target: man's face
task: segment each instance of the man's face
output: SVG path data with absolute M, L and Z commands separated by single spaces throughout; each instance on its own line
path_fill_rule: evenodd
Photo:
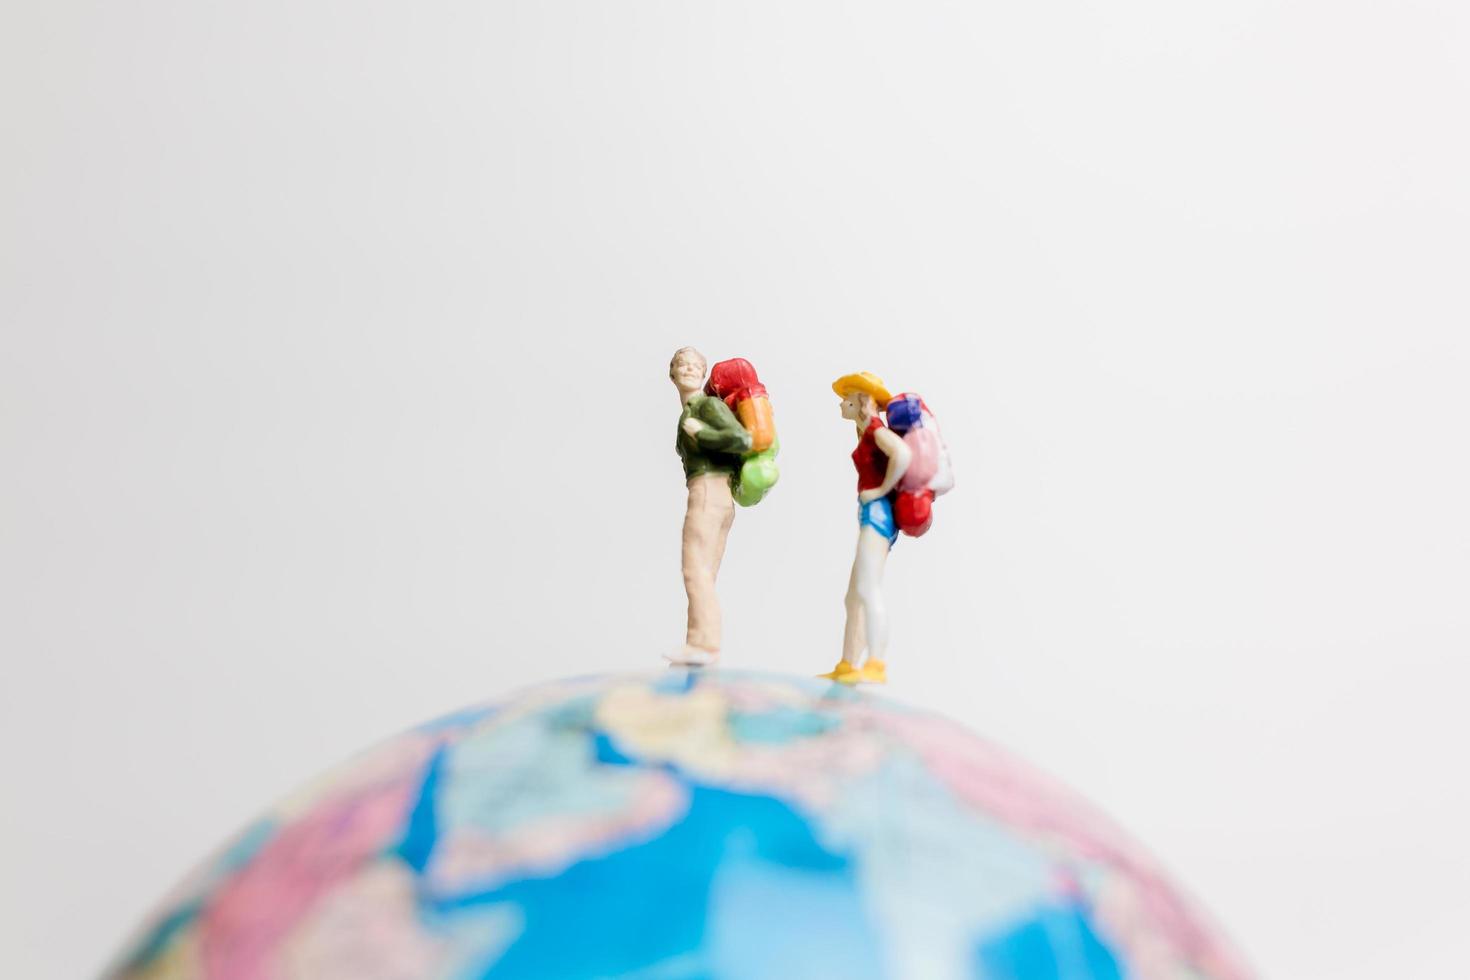
M 700 389 L 703 384 L 706 366 L 702 359 L 695 355 L 687 353 L 680 353 L 674 362 L 671 372 L 672 378 L 679 390 L 687 392 Z

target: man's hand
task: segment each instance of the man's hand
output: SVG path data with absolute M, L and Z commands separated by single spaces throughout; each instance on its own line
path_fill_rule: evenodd
M 867 504 L 886 495 L 879 487 L 866 490 L 860 491 L 858 497 L 860 503 Z
M 695 437 L 706 426 L 697 418 L 691 417 L 683 421 L 682 426 L 683 431 L 691 437 Z

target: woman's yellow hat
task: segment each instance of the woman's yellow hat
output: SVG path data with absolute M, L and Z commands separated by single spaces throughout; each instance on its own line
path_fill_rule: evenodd
M 864 371 L 845 375 L 836 380 L 832 386 L 835 393 L 843 398 L 854 392 L 863 392 L 873 397 L 879 409 L 884 409 L 892 397 L 881 379 L 873 373 Z

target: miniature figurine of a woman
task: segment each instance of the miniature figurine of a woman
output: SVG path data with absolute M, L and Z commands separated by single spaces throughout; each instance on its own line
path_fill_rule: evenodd
M 841 398 L 841 417 L 855 423 L 859 444 L 851 455 L 857 471 L 859 535 L 845 601 L 846 615 L 841 661 L 825 677 L 845 683 L 886 683 L 888 619 L 882 588 L 882 579 L 889 551 L 901 531 L 915 537 L 924 534 L 932 524 L 932 500 L 953 486 L 947 451 L 928 408 L 916 394 L 890 395 L 881 379 L 867 371 L 840 377 L 832 387 Z M 885 424 L 878 412 L 888 410 L 891 426 Z
M 845 600 L 846 614 L 841 660 L 826 677 L 848 683 L 885 681 L 888 620 L 882 589 L 882 578 L 889 551 L 899 534 L 889 493 L 898 485 L 910 463 L 910 451 L 901 438 L 887 428 L 878 414 L 891 398 L 881 379 L 867 371 L 840 377 L 832 387 L 841 398 L 841 416 L 855 423 L 859 444 L 852 454 L 858 477 L 858 541 Z
M 670 377 L 679 392 L 682 408 L 676 438 L 676 451 L 681 458 L 688 490 L 687 507 L 682 533 L 682 568 L 688 603 L 686 640 L 681 650 L 667 658 L 676 664 L 707 665 L 718 657 L 721 641 L 721 614 L 715 583 L 736 509 L 732 483 L 739 476 L 753 437 L 722 397 L 705 391 L 706 360 L 698 350 L 687 346 L 675 352 L 670 364 Z

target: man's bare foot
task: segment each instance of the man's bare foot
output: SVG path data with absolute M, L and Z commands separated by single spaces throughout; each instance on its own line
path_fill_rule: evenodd
M 719 655 L 719 650 L 707 650 L 686 644 L 677 652 L 664 655 L 671 664 L 682 666 L 707 666 L 717 662 Z

